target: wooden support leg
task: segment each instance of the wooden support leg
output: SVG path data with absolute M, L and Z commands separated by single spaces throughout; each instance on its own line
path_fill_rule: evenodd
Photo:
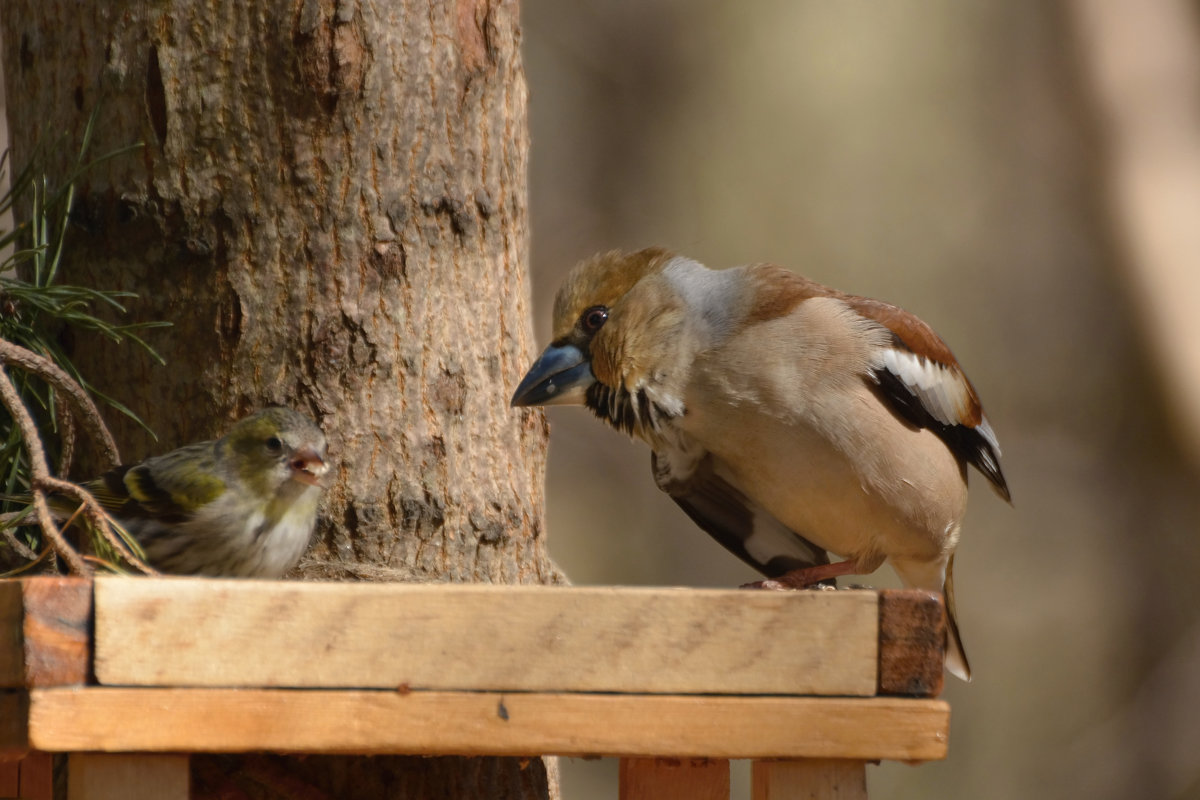
M 730 800 L 730 779 L 729 764 L 728 760 L 648 758 L 621 758 L 619 770 L 619 800 Z
M 189 758 L 181 755 L 71 754 L 68 763 L 68 800 L 189 800 Z
M 30 753 L 20 759 L 0 760 L 0 800 L 53 800 L 53 756 L 45 753 Z
M 54 756 L 48 753 L 29 753 L 20 763 L 20 777 L 18 797 L 22 800 L 54 800 Z
M 755 760 L 752 765 L 752 800 L 867 800 L 865 762 L 841 759 L 805 759 L 801 760 Z
M 14 758 L 7 760 L 0 758 L 0 800 L 5 800 L 18 797 L 19 785 L 20 761 Z

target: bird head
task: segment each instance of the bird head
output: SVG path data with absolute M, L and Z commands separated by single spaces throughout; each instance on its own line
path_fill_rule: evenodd
M 271 407 L 240 420 L 217 444 L 218 453 L 256 493 L 262 496 L 272 495 L 294 482 L 304 486 L 317 487 L 328 468 L 325 462 L 326 440 L 321 429 L 304 415 L 286 407 Z
M 556 296 L 553 321 L 553 339 L 522 379 L 511 400 L 513 406 L 583 404 L 617 427 L 632 432 L 653 422 L 652 417 L 662 411 L 664 403 L 653 397 L 655 381 L 670 371 L 663 366 L 678 349 L 677 335 L 686 315 L 682 300 L 668 281 L 660 280 L 663 270 L 678 257 L 662 248 L 650 248 L 631 253 L 609 252 L 583 262 L 573 269 Z M 673 412 L 679 401 L 666 402 Z

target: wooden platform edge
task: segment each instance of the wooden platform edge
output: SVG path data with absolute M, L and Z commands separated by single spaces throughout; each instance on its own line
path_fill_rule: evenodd
M 907 589 L 879 591 L 879 658 L 877 694 L 884 696 L 937 697 L 943 689 L 947 623 L 943 596 L 937 592 Z
M 87 579 L 46 577 L 0 580 L 0 688 L 32 688 L 83 684 L 92 682 L 92 648 L 93 583 Z M 915 590 L 884 590 L 878 592 L 878 638 L 875 694 L 886 696 L 936 697 L 943 689 L 946 625 L 944 604 L 940 593 Z M 483 686 L 483 690 L 584 691 L 622 687 L 580 686 Z M 226 672 L 211 683 L 160 681 L 156 685 L 254 686 L 253 682 L 239 682 Z M 627 691 L 661 691 L 680 694 L 680 688 L 630 686 Z M 400 680 L 358 684 L 359 688 L 389 688 Z M 114 682 L 125 685 L 143 683 L 129 674 Z M 781 693 L 782 686 L 757 688 L 762 693 Z M 275 584 L 282 591 L 288 591 L 299 584 Z M 282 689 L 281 683 L 267 681 L 259 685 Z M 430 689 L 456 689 L 462 687 L 430 685 Z M 867 694 L 871 692 L 847 692 L 844 685 L 839 693 Z M 124 586 L 131 579 L 113 578 Z M 172 584 L 169 589 L 178 592 L 181 584 Z M 423 591 L 437 591 L 437 587 L 424 587 Z M 142 586 L 129 586 L 141 593 Z M 315 685 L 311 688 L 339 688 Z
M 0 688 L 29 688 L 85 684 L 91 676 L 91 632 L 93 601 L 93 583 L 89 579 L 42 576 L 0 581 Z
M 99 687 L 37 689 L 29 693 L 29 747 L 46 752 L 238 752 L 257 751 L 335 754 L 637 756 L 692 758 L 823 758 L 918 761 L 943 759 L 947 751 L 950 707 L 941 700 L 889 698 L 727 697 L 654 695 L 211 689 L 128 689 Z

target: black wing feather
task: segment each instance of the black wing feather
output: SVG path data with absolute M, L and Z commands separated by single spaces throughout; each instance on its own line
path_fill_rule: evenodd
M 729 551 L 757 571 L 770 578 L 776 578 L 790 571 L 830 563 L 827 553 L 781 523 L 717 473 L 714 468 L 712 456 L 707 454 L 699 460 L 693 473 L 685 478 L 669 474 L 656 453 L 652 453 L 652 467 L 658 483 L 696 524 Z M 777 527 L 775 541 L 781 542 L 781 551 L 764 561 L 747 550 L 746 543 L 756 532 L 756 519 L 759 525 L 772 524 Z

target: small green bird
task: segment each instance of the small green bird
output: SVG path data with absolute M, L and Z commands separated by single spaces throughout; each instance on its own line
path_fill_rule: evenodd
M 314 527 L 321 492 L 320 478 L 326 471 L 326 439 L 320 428 L 305 416 L 289 408 L 271 407 L 241 419 L 220 439 L 191 444 L 134 465 L 123 465 L 84 485 L 143 547 L 150 565 L 166 573 L 234 577 L 279 578 L 297 563 L 307 547 Z

